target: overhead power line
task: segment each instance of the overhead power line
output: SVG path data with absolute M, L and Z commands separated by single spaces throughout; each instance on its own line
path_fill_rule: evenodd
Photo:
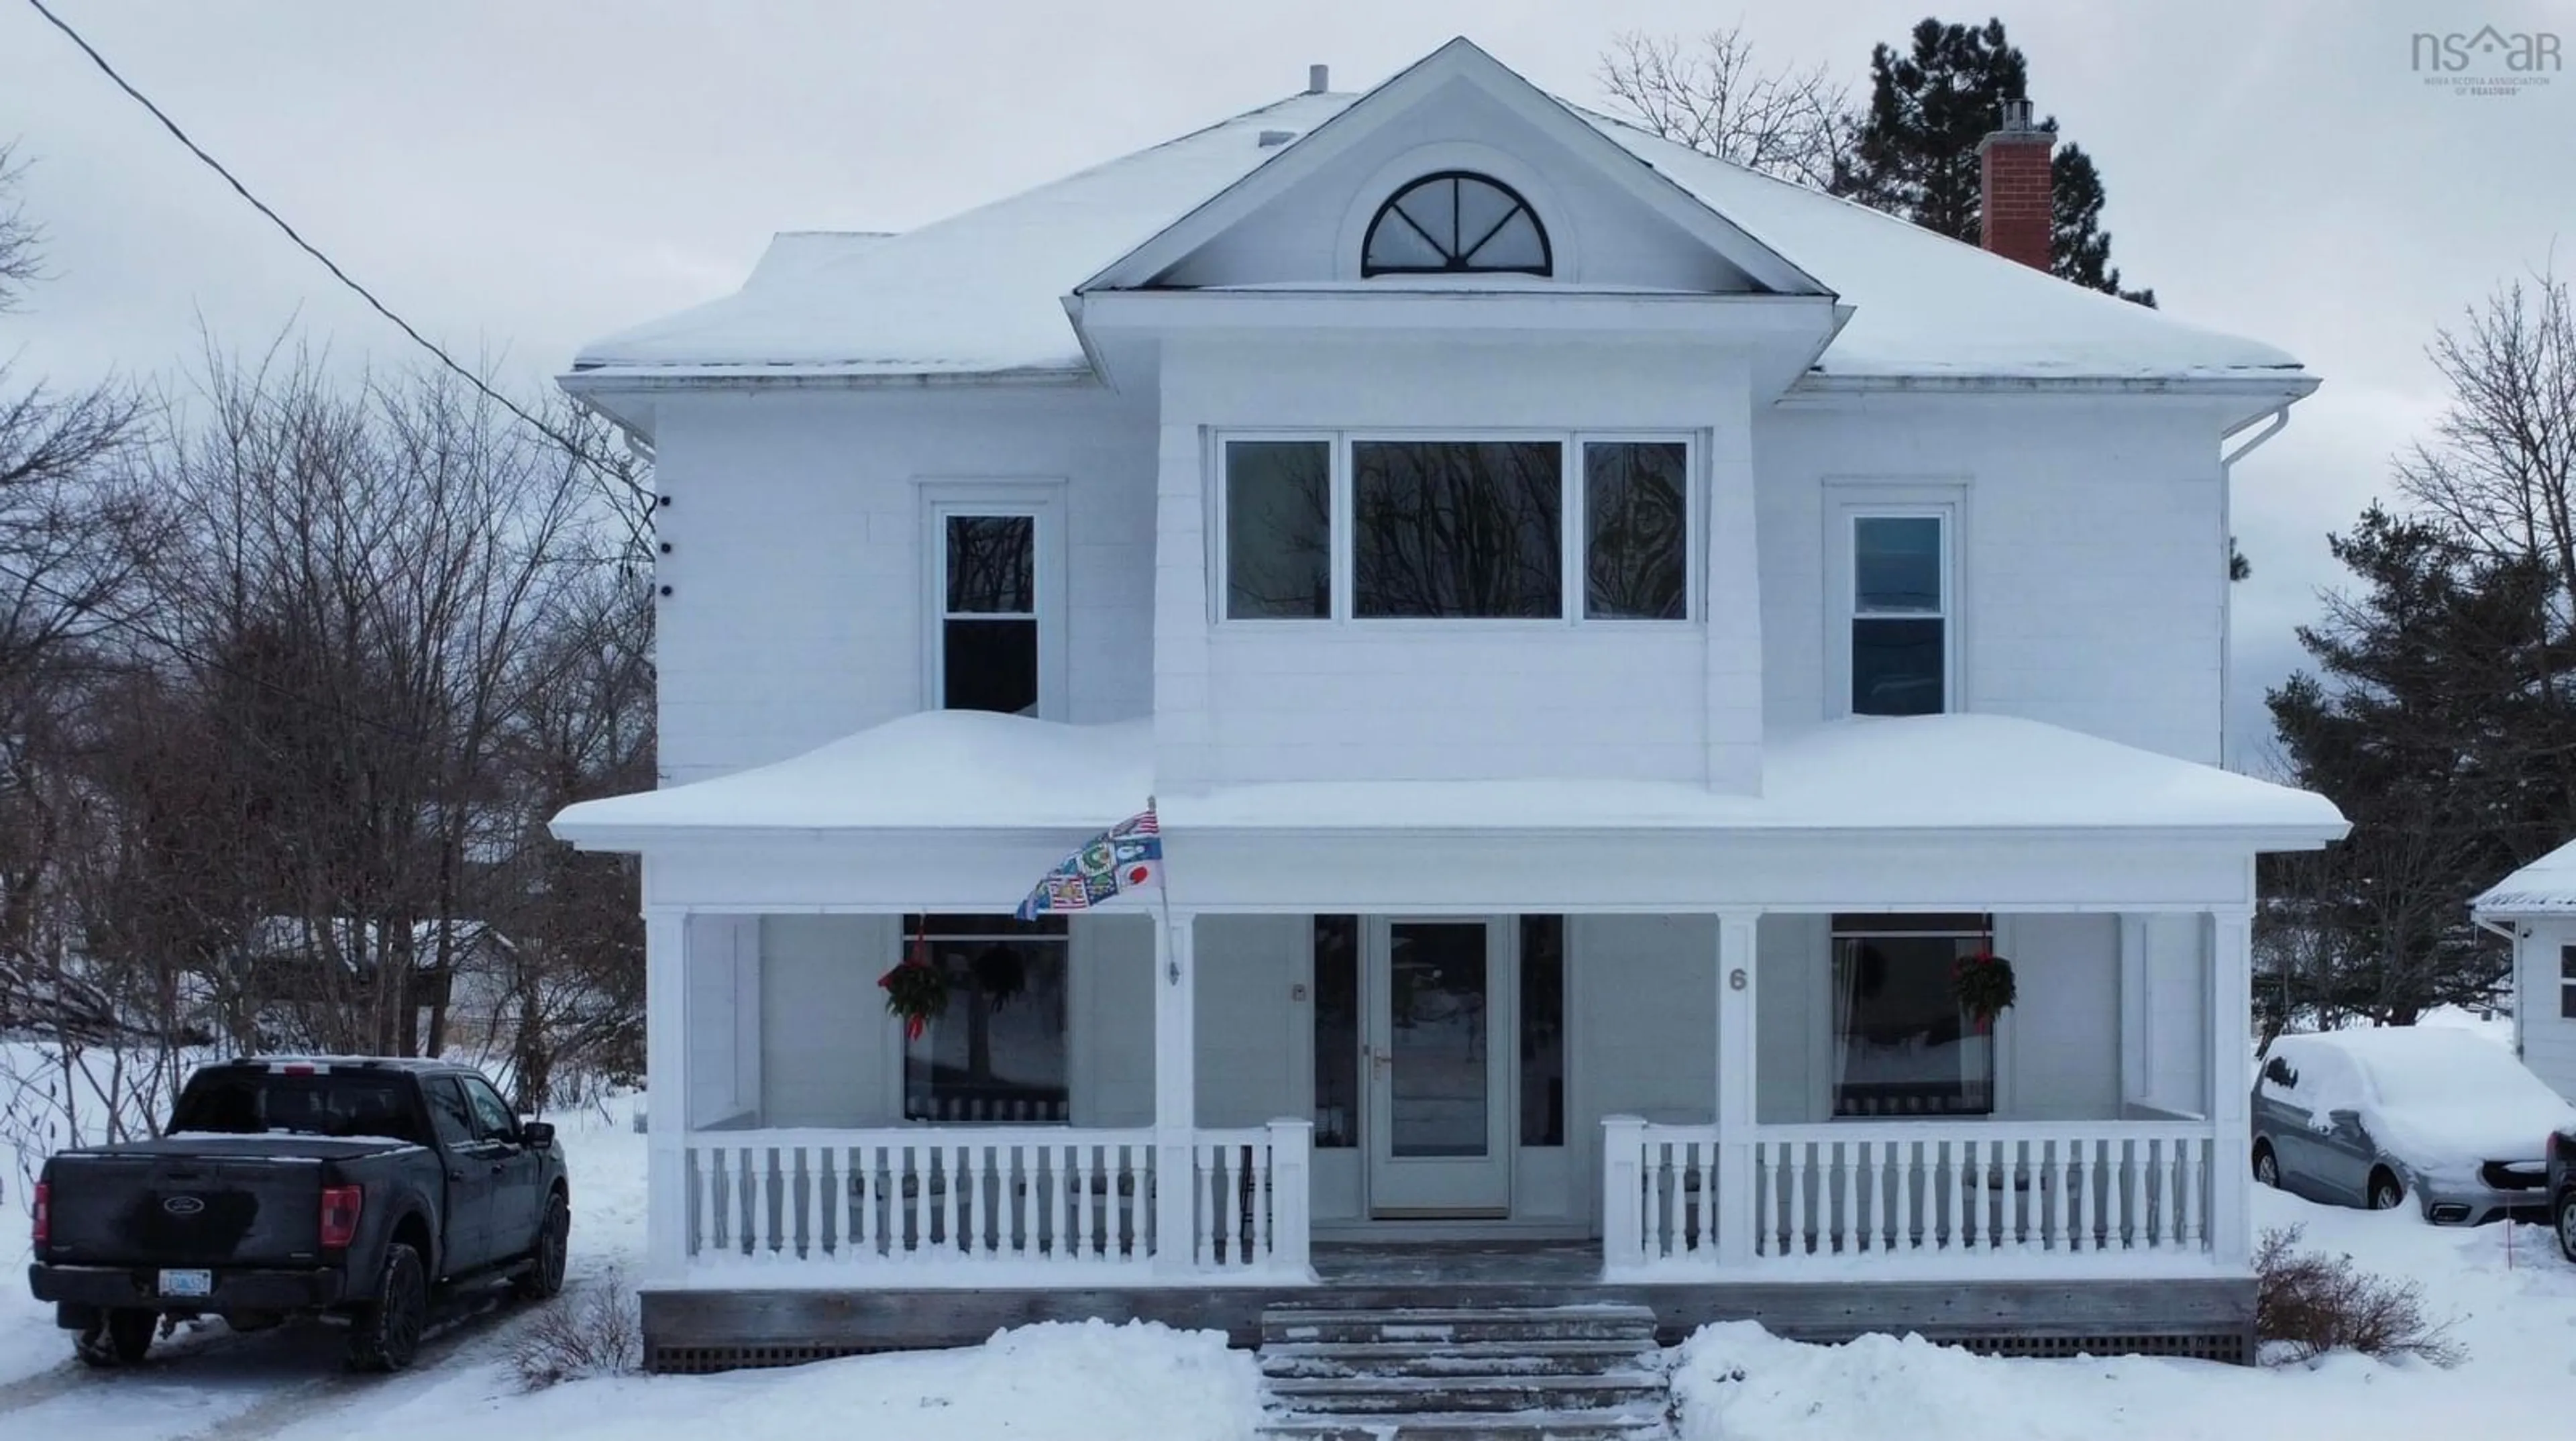
M 260 198 L 129 80 L 94 46 L 42 0 L 26 0 L 35 11 L 71 41 L 115 85 L 151 115 L 175 139 L 295 245 L 323 267 L 335 279 L 446 368 L 592 470 L 600 479 L 623 485 L 624 480 L 610 472 L 583 447 L 498 390 L 399 315 Z

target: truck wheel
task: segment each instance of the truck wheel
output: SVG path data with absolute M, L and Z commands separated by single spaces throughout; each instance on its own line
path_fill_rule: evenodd
M 371 1372 L 395 1372 L 406 1368 L 413 1361 L 426 1323 L 428 1299 L 425 1272 L 416 1249 L 398 1241 L 387 1246 L 375 1297 L 353 1316 L 347 1347 L 347 1359 L 350 1369 Z
M 121 1307 L 104 1312 L 75 1336 L 75 1351 L 80 1360 L 93 1367 L 110 1367 L 136 1364 L 143 1360 L 151 1347 L 159 1318 L 154 1311 Z
M 550 1196 L 546 1212 L 530 1257 L 531 1266 L 513 1279 L 512 1288 L 517 1297 L 527 1300 L 545 1300 L 562 1291 L 568 1258 L 569 1208 L 565 1197 L 558 1191 Z

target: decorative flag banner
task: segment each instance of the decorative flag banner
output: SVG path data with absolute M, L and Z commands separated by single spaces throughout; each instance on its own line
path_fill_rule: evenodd
M 1043 877 L 1019 906 L 1017 918 L 1028 921 L 1042 914 L 1088 910 L 1119 894 L 1161 883 L 1162 855 L 1158 821 L 1152 800 L 1147 808 L 1090 840 Z

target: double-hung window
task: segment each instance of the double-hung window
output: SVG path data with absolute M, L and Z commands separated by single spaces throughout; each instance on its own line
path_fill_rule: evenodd
M 924 602 L 929 621 L 925 660 L 926 708 L 981 710 L 1061 719 L 1063 600 L 1060 488 L 1050 483 L 933 482 L 924 488 L 926 587 Z
M 2560 957 L 2561 981 L 2561 1014 L 2563 1019 L 2576 1020 L 2576 945 L 2561 946 Z
M 1849 506 L 1840 510 L 1836 583 L 1841 647 L 1848 712 L 1859 715 L 1907 716 L 1941 713 L 1956 707 L 1957 633 L 1955 505 Z
M 1581 436 L 1227 438 L 1222 445 L 1223 618 L 1230 620 L 1335 619 L 1688 620 L 1692 587 L 1692 452 L 1685 439 Z

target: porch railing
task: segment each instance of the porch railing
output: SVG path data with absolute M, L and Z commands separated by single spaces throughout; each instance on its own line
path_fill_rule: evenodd
M 1605 1261 L 1614 1268 L 1719 1266 L 1794 1268 L 1820 1258 L 1885 1259 L 2049 1253 L 2182 1256 L 2207 1252 L 2215 1131 L 2207 1122 L 1861 1122 L 1755 1127 L 1733 1147 L 1722 1146 L 1716 1127 L 1655 1125 L 1614 1117 L 1605 1126 Z M 1744 1234 L 1726 1245 L 1728 1227 Z
M 686 1266 L 903 1268 L 925 1283 L 953 1271 L 980 1284 L 1093 1284 L 1107 1273 L 1304 1273 L 1308 1254 L 1308 1129 L 1302 1121 L 1263 1127 L 1192 1131 L 1187 1146 L 1164 1152 L 1153 1128 L 933 1127 L 712 1131 L 689 1134 L 680 1157 L 685 1205 L 682 1245 Z M 1158 1207 L 1167 1156 L 1186 1159 L 1186 1208 Z M 1163 1226 L 1185 1214 L 1187 1231 L 1165 1238 Z

